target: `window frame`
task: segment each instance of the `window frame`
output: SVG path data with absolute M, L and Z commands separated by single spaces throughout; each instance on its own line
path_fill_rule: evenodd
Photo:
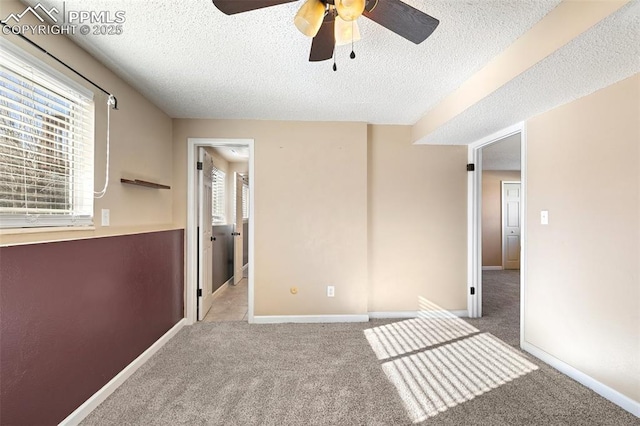
M 70 145 L 72 150 L 82 148 L 82 154 L 72 159 L 79 161 L 80 166 L 72 166 L 69 173 L 65 196 L 73 207 L 63 213 L 46 213 L 35 211 L 30 212 L 28 207 L 24 207 L 24 212 L 16 213 L 0 213 L 0 230 L 7 230 L 25 228 L 38 228 L 57 227 L 69 229 L 80 227 L 93 226 L 94 210 L 94 190 L 95 110 L 94 93 L 29 53 L 4 39 L 0 39 L 0 54 L 8 61 L 3 65 L 24 80 L 32 80 L 34 87 L 41 87 L 43 92 L 47 92 L 85 110 L 81 116 L 82 120 L 81 130 L 85 133 L 80 136 L 72 132 Z M 7 105 L 9 114 L 14 111 L 24 116 L 23 111 L 14 109 Z M 45 146 L 42 140 L 37 143 L 38 147 Z M 59 136 L 50 132 L 53 140 Z
M 226 224 L 226 173 L 222 170 L 214 166 L 212 173 L 212 225 Z M 216 207 L 218 202 L 222 205 L 219 210 L 222 214 L 217 214 Z M 221 179 L 221 183 L 216 182 L 216 174 Z
M 245 176 L 243 176 L 242 193 L 242 210 L 243 214 L 242 215 L 243 221 L 249 219 L 249 187 L 248 178 Z

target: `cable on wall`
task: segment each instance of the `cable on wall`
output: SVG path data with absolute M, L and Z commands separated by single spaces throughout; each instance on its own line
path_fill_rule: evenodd
M 118 102 L 115 96 L 82 74 L 60 59 L 49 52 L 41 46 L 36 43 L 19 32 L 9 31 L 10 33 L 19 37 L 40 51 L 56 61 L 90 84 L 104 93 L 108 95 L 107 106 L 107 143 L 106 160 L 105 183 L 103 189 L 99 192 L 94 191 L 94 198 L 102 198 L 106 193 L 108 186 L 109 177 L 110 139 L 110 115 L 111 109 L 118 110 Z M 5 23 L 1 23 L 3 27 L 8 27 L 10 31 L 13 27 Z
M 113 95 L 109 95 L 107 102 L 107 124 L 106 147 L 106 160 L 105 181 L 104 186 L 102 190 L 97 192 L 94 191 L 94 198 L 102 198 L 106 193 L 108 187 L 109 181 L 110 152 L 110 115 L 112 107 L 115 105 L 116 101 L 115 97 Z

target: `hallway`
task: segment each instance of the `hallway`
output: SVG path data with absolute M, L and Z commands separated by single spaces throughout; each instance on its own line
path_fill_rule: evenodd
M 212 306 L 202 322 L 215 322 L 238 321 L 247 321 L 248 307 L 248 279 L 246 276 L 235 286 L 227 284 L 215 295 Z

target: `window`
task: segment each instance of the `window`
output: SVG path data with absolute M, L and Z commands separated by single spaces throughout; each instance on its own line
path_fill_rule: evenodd
M 94 134 L 92 93 L 42 63 L 11 46 L 2 44 L 0 48 L 0 228 L 18 227 L 71 226 L 91 225 L 93 216 L 93 138 Z
M 213 181 L 212 188 L 213 193 L 212 198 L 212 223 L 215 224 L 225 223 L 225 173 L 222 171 L 214 167 L 213 169 L 212 178 Z
M 242 194 L 242 205 L 243 219 L 248 219 L 249 217 L 249 190 L 248 179 L 245 177 L 243 177 Z
M 241 191 L 242 203 L 242 219 L 249 219 L 249 187 L 248 178 L 246 174 L 240 173 L 236 173 L 242 180 L 242 187 Z M 234 198 L 232 207 L 233 219 L 236 223 L 236 203 L 235 199 L 237 191 L 237 180 L 234 179 Z

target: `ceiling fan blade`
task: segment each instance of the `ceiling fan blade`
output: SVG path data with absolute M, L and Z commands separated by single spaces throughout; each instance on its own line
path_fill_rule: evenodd
M 438 25 L 439 20 L 399 0 L 370 0 L 367 4 L 363 15 L 377 23 L 403 37 L 417 44 L 422 42 L 431 35 Z
M 298 0 L 213 0 L 213 4 L 221 11 L 227 15 L 231 15 L 254 10 L 292 2 Z
M 335 18 L 331 13 L 327 13 L 324 18 L 323 22 L 316 36 L 313 38 L 311 48 L 309 60 L 310 62 L 323 61 L 332 58 L 335 45 L 335 34 L 334 32 Z

